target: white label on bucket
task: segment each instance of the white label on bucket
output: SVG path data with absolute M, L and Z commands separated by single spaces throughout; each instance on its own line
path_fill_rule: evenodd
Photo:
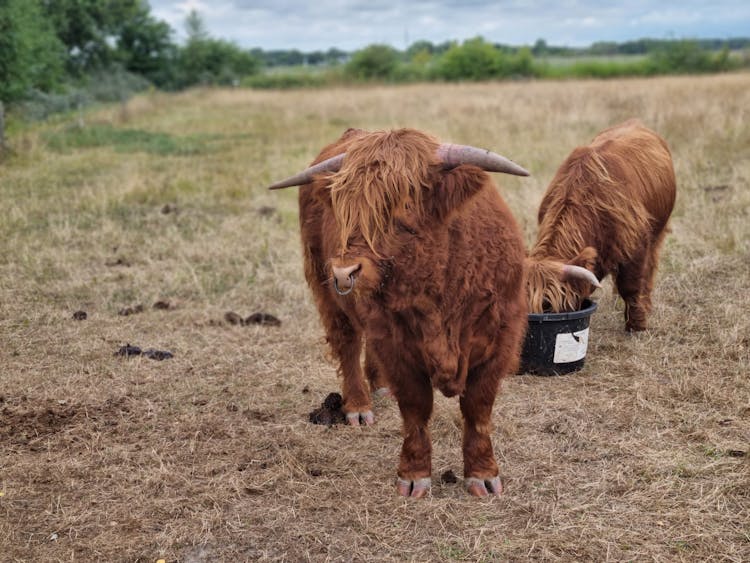
M 573 333 L 561 333 L 556 336 L 555 349 L 553 363 L 568 363 L 580 360 L 585 357 L 587 349 L 589 329 L 587 328 L 581 331 Z

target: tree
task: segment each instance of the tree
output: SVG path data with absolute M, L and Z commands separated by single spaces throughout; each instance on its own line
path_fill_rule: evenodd
M 188 15 L 185 20 L 185 27 L 187 35 L 187 42 L 201 41 L 210 38 L 204 21 L 201 15 L 197 11 L 193 9 Z
M 534 56 L 544 56 L 549 53 L 549 49 L 547 43 L 544 39 L 540 38 L 537 40 L 532 48 L 532 52 Z
M 506 57 L 506 61 L 501 66 L 504 75 L 517 77 L 524 76 L 533 76 L 536 71 L 534 67 L 534 59 L 531 48 L 526 47 L 522 47 L 514 54 Z
M 117 59 L 115 46 L 122 34 L 124 28 L 134 26 L 133 22 L 151 11 L 146 0 L 40 0 L 44 13 L 52 24 L 59 38 L 68 50 L 68 71 L 75 75 L 81 75 L 90 70 L 105 67 Z
M 424 54 L 431 55 L 435 52 L 435 47 L 430 41 L 424 40 L 418 40 L 410 45 L 405 51 L 405 55 L 407 60 L 412 60 L 416 57 L 424 58 Z
M 0 103 L 0 157 L 2 157 L 5 147 L 5 119 L 4 106 L 1 100 Z
M 349 57 L 348 53 L 344 51 L 333 47 L 328 49 L 326 53 L 326 60 L 328 64 L 335 65 L 346 61 Z
M 248 52 L 241 49 L 234 44 L 223 40 L 211 39 L 206 39 L 189 43 L 179 52 L 178 63 L 180 75 L 179 84 L 185 87 L 196 84 L 219 84 L 228 85 L 234 83 L 244 76 L 255 74 L 260 66 L 259 61 Z
M 435 76 L 448 80 L 484 80 L 503 77 L 532 76 L 536 71 L 534 67 L 534 61 L 531 49 L 527 47 L 512 49 L 505 46 L 498 47 L 487 42 L 480 37 L 465 41 L 462 45 L 455 44 L 440 57 L 435 72 Z
M 386 79 L 392 77 L 395 71 L 399 61 L 398 52 L 392 47 L 385 45 L 374 44 L 354 53 L 351 59 L 346 66 L 346 73 L 358 79 Z
M 180 51 L 177 59 L 178 77 L 178 86 L 185 87 L 197 84 L 218 84 L 227 85 L 236 83 L 242 77 L 254 74 L 260 69 L 260 60 L 253 56 L 250 51 L 243 50 L 233 43 L 224 40 L 214 39 L 209 36 L 201 17 L 197 12 L 191 11 L 186 20 L 186 29 L 188 36 L 186 44 Z
M 500 63 L 500 53 L 494 46 L 484 41 L 480 36 L 466 41 L 461 45 L 454 45 L 443 54 L 438 64 L 437 73 L 439 77 L 449 80 L 459 80 L 463 79 L 476 80 L 482 80 L 490 78 L 497 74 Z
M 716 57 L 702 47 L 694 40 L 682 40 L 678 41 L 672 41 L 664 44 L 661 49 L 655 51 L 649 57 L 649 62 L 656 73 L 696 73 L 726 70 L 726 59 L 728 52 L 723 58 L 720 52 Z
M 32 88 L 48 91 L 59 85 L 63 77 L 64 48 L 56 36 L 53 29 L 45 19 L 36 0 L 0 0 L 0 100 L 11 102 L 20 99 Z
M 117 57 L 127 71 L 143 76 L 157 86 L 162 87 L 171 87 L 174 82 L 174 63 L 177 57 L 177 47 L 171 39 L 172 31 L 167 23 L 157 20 L 150 15 L 147 9 L 143 9 L 132 18 L 123 24 L 116 46 L 117 50 Z

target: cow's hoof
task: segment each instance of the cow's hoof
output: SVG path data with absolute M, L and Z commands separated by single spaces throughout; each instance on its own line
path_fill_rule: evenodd
M 400 496 L 416 498 L 421 498 L 427 495 L 431 487 L 431 478 L 427 477 L 414 480 L 407 480 L 399 478 L 397 480 L 397 489 Z
M 352 426 L 359 426 L 363 423 L 367 426 L 371 426 L 374 422 L 374 416 L 373 411 L 370 410 L 362 412 L 351 412 L 346 414 L 347 423 Z
M 501 480 L 499 476 L 486 479 L 473 477 L 465 478 L 465 485 L 468 492 L 472 495 L 478 497 L 485 497 L 491 495 L 497 496 L 501 494 L 503 489 Z

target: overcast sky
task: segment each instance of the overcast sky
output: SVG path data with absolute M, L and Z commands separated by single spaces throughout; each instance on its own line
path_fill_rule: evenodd
M 193 8 L 201 15 L 212 37 L 230 40 L 244 48 L 322 50 L 334 47 L 350 51 L 375 43 L 386 43 L 400 50 L 417 40 L 425 39 L 437 44 L 447 40 L 462 40 L 479 36 L 491 42 L 515 45 L 531 45 L 540 37 L 552 45 L 585 46 L 597 41 L 623 41 L 642 38 L 722 38 L 750 36 L 750 0 L 636 0 L 628 2 L 608 2 L 604 0 L 462 0 L 422 0 L 390 2 L 379 0 L 149 0 L 154 16 L 169 23 L 174 30 L 178 41 L 184 39 L 184 19 Z

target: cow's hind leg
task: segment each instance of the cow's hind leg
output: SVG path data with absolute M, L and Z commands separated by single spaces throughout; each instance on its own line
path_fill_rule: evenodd
M 490 361 L 469 371 L 465 391 L 460 398 L 460 407 L 464 418 L 463 440 L 464 474 L 466 487 L 469 493 L 476 496 L 498 495 L 503 491 L 497 464 L 495 460 L 490 436 L 491 432 L 491 414 L 501 375 L 501 367 L 495 359 Z
M 658 258 L 658 247 L 663 237 L 660 237 L 656 244 L 650 244 L 639 253 L 637 257 L 630 262 L 619 267 L 616 282 L 617 289 L 625 304 L 624 316 L 625 320 L 625 329 L 630 332 L 647 330 L 647 319 L 651 311 L 652 303 L 651 299 Z
M 658 265 L 660 250 L 667 232 L 666 228 L 658 236 L 647 251 L 642 272 L 641 299 L 643 308 L 646 316 L 650 316 L 652 309 L 652 296 Z M 646 323 L 644 321 L 644 328 Z
M 373 393 L 380 397 L 388 396 L 392 395 L 383 365 L 379 362 L 375 355 L 369 347 L 365 344 L 365 373 L 370 384 L 370 387 Z

